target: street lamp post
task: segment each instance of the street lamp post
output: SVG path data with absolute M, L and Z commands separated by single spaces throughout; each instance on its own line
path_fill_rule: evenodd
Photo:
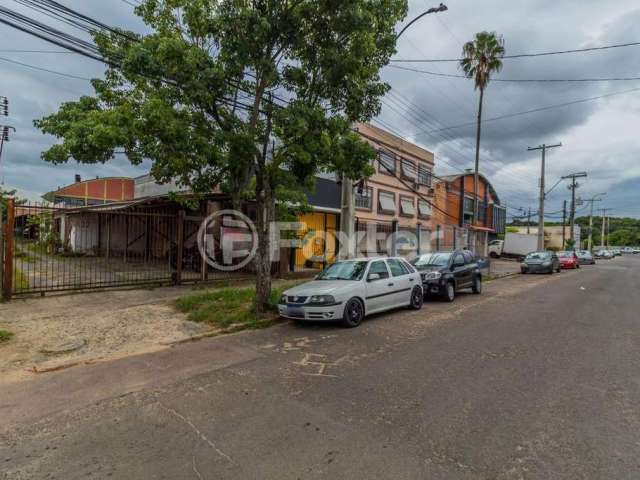
M 358 232 L 354 232 L 355 226 L 355 221 L 354 217 L 355 207 L 354 185 L 347 177 L 343 175 L 342 180 L 342 190 L 341 194 L 342 198 L 341 211 L 341 230 L 346 237 L 350 239 Z M 447 11 L 448 7 L 442 3 L 437 7 L 430 8 L 413 19 L 397 34 L 396 41 L 415 23 L 426 15 L 436 13 Z M 355 255 L 356 244 L 349 240 L 349 244 L 343 249 L 341 258 L 350 258 Z
M 396 37 L 396 40 L 399 39 L 402 34 L 412 25 L 423 17 L 429 14 L 443 12 L 448 10 L 448 7 L 442 3 L 438 7 L 434 7 L 429 9 L 416 17 L 411 21 L 400 31 Z

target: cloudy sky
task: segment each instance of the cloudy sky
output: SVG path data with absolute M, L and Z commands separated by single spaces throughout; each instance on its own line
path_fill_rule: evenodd
M 551 187 L 560 176 L 579 171 L 589 172 L 577 193 L 584 198 L 607 191 L 606 201 L 596 205 L 613 208 L 616 215 L 640 217 L 640 89 L 640 81 L 613 81 L 594 83 L 524 83 L 492 82 L 485 95 L 485 120 L 547 107 L 553 108 L 484 123 L 480 169 L 491 178 L 511 214 L 518 208 L 537 208 L 537 190 L 540 162 L 540 152 L 528 152 L 526 147 L 562 142 L 563 147 L 548 152 L 547 186 Z M 431 59 L 458 58 L 463 43 L 479 31 L 486 30 L 502 33 L 508 55 L 572 49 L 640 41 L 640 3 L 636 0 L 565 0 L 561 2 L 549 0 L 447 0 L 448 11 L 423 18 L 406 32 L 398 44 L 397 59 Z M 145 174 L 148 165 L 132 167 L 122 158 L 101 166 L 84 166 L 73 163 L 53 167 L 40 160 L 40 153 L 55 141 L 32 127 L 33 120 L 55 111 L 60 103 L 92 92 L 88 81 L 33 69 L 12 61 L 86 78 L 100 76 L 104 68 L 98 63 L 69 53 L 27 53 L 14 50 L 60 50 L 0 24 L 0 94 L 10 98 L 10 123 L 18 129 L 3 153 L 0 171 L 5 183 L 32 197 L 72 181 L 76 172 L 84 177 Z M 475 135 L 474 123 L 477 111 L 477 95 L 470 80 L 431 75 L 387 67 L 382 73 L 393 89 L 385 100 L 379 123 L 435 152 L 437 172 L 443 174 L 473 167 Z M 566 79 L 640 77 L 640 45 L 587 53 L 504 60 L 504 68 L 496 79 Z M 123 0 L 59 0 L 64 4 L 108 23 L 140 31 L 144 27 L 133 15 L 131 6 Z M 392 64 L 436 73 L 459 74 L 456 63 L 432 63 Z M 563 182 L 549 195 L 546 209 L 552 219 L 570 193 Z M 412 0 L 410 18 L 439 2 Z M 33 15 L 12 0 L 3 0 L 1 5 Z M 581 102 L 560 107 L 556 105 L 577 101 Z

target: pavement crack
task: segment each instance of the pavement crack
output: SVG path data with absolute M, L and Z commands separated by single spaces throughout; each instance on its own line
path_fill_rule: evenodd
M 192 456 L 192 466 L 193 470 L 197 477 L 201 480 L 203 480 L 203 477 L 199 471 L 196 464 L 196 460 L 195 456 L 196 455 Z
M 161 402 L 157 403 L 166 411 L 172 415 L 177 418 L 190 427 L 199 438 L 208 445 L 220 456 L 224 458 L 229 462 L 235 465 L 235 462 L 225 453 L 216 446 L 205 434 L 201 432 L 193 422 L 188 418 L 178 412 L 174 409 L 166 406 Z

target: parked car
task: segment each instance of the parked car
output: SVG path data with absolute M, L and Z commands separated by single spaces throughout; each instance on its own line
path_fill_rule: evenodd
M 432 252 L 418 256 L 412 261 L 412 265 L 420 272 L 425 296 L 437 295 L 449 302 L 454 301 L 457 292 L 462 289 L 469 288 L 476 294 L 482 293 L 482 275 L 478 264 L 471 251 L 456 250 L 448 252 Z
M 576 269 L 580 268 L 579 259 L 575 251 L 561 251 L 557 253 L 557 255 L 562 269 Z
M 640 254 L 640 248 L 633 248 L 632 251 L 633 254 Z
M 596 263 L 594 256 L 587 250 L 581 250 L 576 252 L 578 259 L 580 265 L 592 265 Z
M 613 255 L 610 251 L 601 249 L 602 250 L 597 250 L 594 255 L 596 259 L 612 259 Z
M 614 257 L 621 256 L 622 256 L 622 251 L 619 249 L 612 249 L 611 252 L 612 253 Z
M 317 320 L 322 321 L 341 320 L 346 327 L 357 327 L 367 315 L 399 307 L 408 307 L 418 310 L 423 306 L 423 292 L 420 274 L 403 258 L 369 258 L 340 261 L 329 266 L 312 281 L 299 285 L 284 292 L 279 302 L 278 309 L 280 316 L 295 320 Z
M 535 252 L 531 252 L 526 256 L 521 264 L 521 271 L 523 274 L 532 273 L 545 273 L 552 274 L 561 271 L 561 265 L 558 257 L 553 251 L 539 251 Z

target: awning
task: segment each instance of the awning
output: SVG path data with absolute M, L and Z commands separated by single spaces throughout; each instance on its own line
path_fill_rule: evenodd
M 413 200 L 409 199 L 401 199 L 401 213 L 405 215 L 412 215 L 412 217 L 416 213 L 414 205 Z
M 495 229 L 486 227 L 474 226 L 470 225 L 468 228 L 472 230 L 479 231 L 481 231 L 493 233 L 495 232 Z
M 396 211 L 395 196 L 392 194 L 388 194 L 380 191 L 379 197 L 379 201 L 381 209 L 387 211 Z

